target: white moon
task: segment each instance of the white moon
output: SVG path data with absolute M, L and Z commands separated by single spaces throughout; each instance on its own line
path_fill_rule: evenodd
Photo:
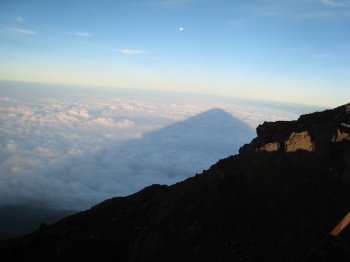
M 185 28 L 181 27 L 180 26 L 179 31 L 183 31 L 184 29 Z

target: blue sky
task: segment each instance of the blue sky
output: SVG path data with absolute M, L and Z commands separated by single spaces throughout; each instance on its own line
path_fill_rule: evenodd
M 350 0 L 260 0 L 247 1 L 181 0 L 132 0 L 126 1 L 106 0 L 62 1 L 36 0 L 0 1 L 0 79 L 7 80 L 100 86 L 109 86 L 185 92 L 319 105 L 334 106 L 349 102 L 350 64 Z

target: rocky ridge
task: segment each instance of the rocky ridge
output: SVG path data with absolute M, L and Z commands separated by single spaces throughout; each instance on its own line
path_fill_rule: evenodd
M 257 136 L 252 142 L 241 147 L 240 154 L 221 160 L 203 173 L 171 186 L 153 185 L 127 197 L 109 199 L 85 211 L 68 217 L 52 225 L 42 225 L 37 231 L 23 237 L 0 242 L 0 261 L 19 261 L 23 260 L 48 261 L 342 261 L 350 259 L 350 233 L 348 227 L 337 237 L 330 236 L 329 232 L 349 210 L 350 202 L 350 104 L 333 109 L 301 116 L 297 121 L 267 122 L 257 127 Z

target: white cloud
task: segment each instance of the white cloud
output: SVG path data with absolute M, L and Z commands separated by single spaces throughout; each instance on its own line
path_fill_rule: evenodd
M 124 119 L 120 121 L 114 121 L 113 119 L 109 118 L 100 117 L 93 120 L 93 124 L 99 125 L 108 128 L 117 128 L 115 129 L 124 128 L 129 128 L 133 126 L 134 124 L 134 122 L 126 119 Z
M 68 111 L 69 114 L 73 116 L 82 118 L 86 119 L 90 118 L 90 115 L 88 111 L 84 109 L 81 110 L 77 109 L 72 109 Z
M 16 21 L 21 22 L 24 20 L 21 16 L 17 16 L 16 19 Z
M 74 33 L 73 34 L 73 35 L 81 37 L 90 37 L 91 35 L 91 34 L 87 32 L 83 32 L 79 31 Z
M 37 35 L 38 33 L 34 31 L 26 29 L 16 28 L 10 28 L 11 31 L 21 34 L 28 35 Z
M 74 116 L 72 116 L 64 112 L 59 112 L 56 116 L 57 120 L 63 124 L 71 125 L 73 121 L 74 122 L 79 120 Z M 46 119 L 48 118 L 43 118 Z
M 142 50 L 138 49 L 120 49 L 118 50 L 121 54 L 126 55 L 136 55 L 142 54 L 146 53 Z

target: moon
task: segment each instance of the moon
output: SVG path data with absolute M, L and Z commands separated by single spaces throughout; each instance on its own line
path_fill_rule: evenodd
M 179 27 L 179 31 L 184 31 L 184 28 L 183 27 Z

